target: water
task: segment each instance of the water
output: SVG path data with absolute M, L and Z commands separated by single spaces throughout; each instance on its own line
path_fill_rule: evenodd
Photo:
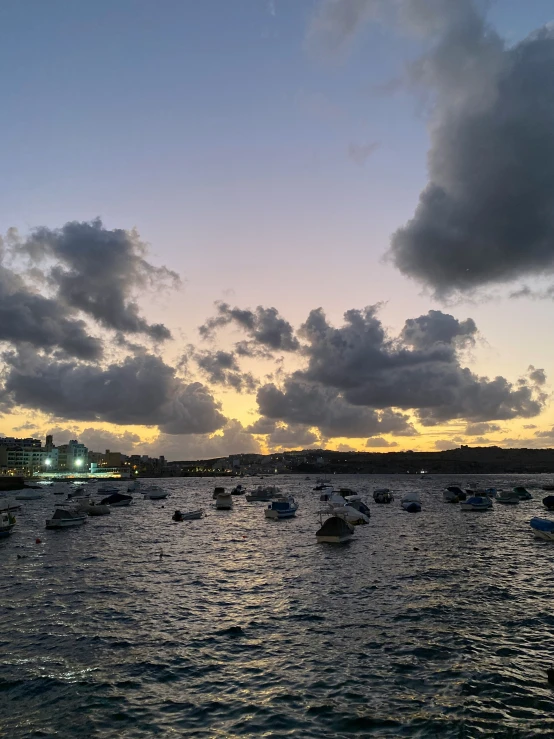
M 354 540 L 343 546 L 316 544 L 318 494 L 312 491 L 314 480 L 281 476 L 276 483 L 296 496 L 301 504 L 296 519 L 274 523 L 263 518 L 263 503 L 251 504 L 237 497 L 233 512 L 215 512 L 211 498 L 214 480 L 175 479 L 162 482 L 173 491 L 171 500 L 154 502 L 137 498 L 134 507 L 117 509 L 74 530 L 46 531 L 43 526 L 59 496 L 23 503 L 15 534 L 0 543 L 0 735 L 10 737 L 176 737 L 442 737 L 533 737 L 554 735 L 554 687 L 547 683 L 545 669 L 554 663 L 554 545 L 533 540 L 527 521 L 534 515 L 547 516 L 539 489 L 532 500 L 515 507 L 496 505 L 492 512 L 471 513 L 441 502 L 445 484 L 473 482 L 507 488 L 520 484 L 537 489 L 547 478 L 518 476 L 487 478 L 336 477 L 332 481 L 370 494 L 374 487 L 421 490 L 423 510 L 419 515 L 401 512 L 398 498 L 391 506 L 371 504 L 371 525 L 357 528 Z M 209 512 L 205 520 L 178 524 L 171 521 L 172 510 L 200 507 Z

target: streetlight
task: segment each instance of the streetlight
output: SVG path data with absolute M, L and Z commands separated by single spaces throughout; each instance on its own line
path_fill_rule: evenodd
M 49 467 L 50 467 L 52 460 L 48 458 L 45 461 L 45 465 Z
M 82 464 L 82 459 L 78 458 L 76 458 L 74 463 L 76 467 L 80 467 Z

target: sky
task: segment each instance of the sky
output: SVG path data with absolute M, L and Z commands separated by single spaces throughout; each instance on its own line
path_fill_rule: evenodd
M 0 6 L 0 82 L 4 114 L 0 120 L 0 232 L 3 236 L 0 270 L 1 431 L 6 435 L 54 435 L 58 444 L 76 436 L 96 451 L 108 449 L 186 459 L 306 447 L 379 451 L 448 449 L 461 444 L 540 447 L 554 445 L 551 379 L 554 345 L 549 341 L 554 287 L 554 12 L 548 0 L 278 0 L 130 1 L 82 3 L 7 0 Z

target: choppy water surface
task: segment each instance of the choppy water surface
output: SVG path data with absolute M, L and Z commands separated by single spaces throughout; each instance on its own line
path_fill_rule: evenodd
M 0 734 L 10 737 L 176 737 L 340 737 L 354 735 L 384 737 L 554 736 L 554 688 L 546 680 L 545 669 L 554 663 L 554 546 L 533 540 L 528 524 L 531 515 L 549 515 L 542 507 L 541 477 L 472 478 L 471 482 L 507 488 L 528 482 L 535 498 L 516 507 L 496 505 L 492 512 L 471 513 L 441 502 L 444 485 L 471 481 L 437 476 L 426 480 L 393 477 L 336 477 L 332 481 L 370 494 L 374 487 L 421 490 L 423 510 L 419 515 L 401 512 L 398 498 L 391 506 L 371 504 L 371 525 L 358 528 L 352 542 L 338 546 L 316 544 L 318 493 L 311 491 L 315 481 L 280 476 L 276 483 L 301 501 L 296 520 L 275 522 L 264 519 L 263 506 L 236 497 L 233 512 L 215 512 L 211 498 L 214 480 L 182 479 L 162 481 L 173 492 L 169 501 L 151 502 L 136 496 L 136 506 L 116 510 L 75 530 L 45 531 L 44 522 L 60 498 L 47 493 L 43 500 L 23 502 L 16 533 L 0 543 L 1 580 L 0 639 Z M 200 506 L 209 512 L 205 520 L 178 524 L 170 521 L 173 510 Z M 160 547 L 169 556 L 159 559 Z

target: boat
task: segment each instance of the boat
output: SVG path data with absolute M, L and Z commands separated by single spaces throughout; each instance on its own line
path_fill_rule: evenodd
M 15 526 L 16 520 L 14 516 L 9 512 L 3 510 L 0 514 L 0 538 L 4 538 L 10 535 L 14 526 Z
M 141 486 L 141 481 L 136 479 L 131 481 L 127 488 L 127 492 L 133 492 L 138 491 Z
M 231 495 L 242 495 L 246 493 L 246 488 L 241 484 L 237 484 L 231 491 Z
M 316 486 L 312 489 L 315 491 L 321 491 L 328 487 L 331 487 L 332 485 L 331 481 L 328 479 L 318 478 L 316 481 Z
M 551 496 L 546 496 L 542 501 L 544 506 L 549 510 L 554 510 L 554 496 L 550 495 Z
M 447 486 L 446 491 L 454 494 L 458 499 L 458 501 L 466 500 L 467 496 L 466 492 L 461 488 L 458 486 Z
M 212 497 L 215 501 L 219 495 L 225 492 L 225 489 L 222 487 L 215 487 Z
M 102 499 L 100 502 L 101 505 L 108 505 L 112 507 L 122 507 L 130 505 L 133 499 L 132 496 L 116 492 Z
M 119 494 L 120 492 L 119 488 L 118 488 L 114 486 L 107 485 L 103 485 L 99 487 L 97 492 L 100 494 L 105 495 Z
M 217 495 L 215 506 L 217 510 L 231 510 L 233 507 L 233 499 L 230 493 L 225 492 L 223 488 L 222 490 L 224 491 Z
M 467 498 L 467 500 L 460 502 L 460 506 L 461 510 L 468 511 L 482 511 L 492 509 L 493 505 L 492 500 L 487 496 L 474 495 Z
M 79 487 L 74 490 L 69 492 L 66 499 L 70 500 L 78 498 L 83 498 L 87 496 L 83 487 Z
M 460 502 L 460 499 L 458 495 L 453 491 L 448 489 L 443 492 L 443 498 L 444 502 L 448 503 L 452 503 L 456 504 Z
M 262 487 L 261 485 L 251 492 L 246 494 L 246 498 L 247 502 L 270 502 L 273 498 L 277 496 L 280 491 L 278 487 L 274 486 L 270 486 Z
M 370 511 L 359 495 L 352 495 L 344 497 L 338 492 L 331 488 L 329 492 L 324 492 L 320 497 L 320 502 L 327 504 L 319 513 L 331 514 L 342 518 L 352 525 L 361 525 L 369 523 L 370 515 Z
M 285 519 L 294 517 L 298 508 L 298 504 L 292 495 L 287 496 L 280 496 L 274 499 L 265 510 L 265 517 L 275 520 Z
M 20 510 L 22 507 L 20 503 L 16 503 L 13 499 L 9 498 L 0 498 L 0 512 L 8 512 L 8 513 L 13 511 Z
M 521 486 L 518 486 L 513 488 L 513 493 L 518 496 L 519 500 L 528 500 L 532 499 L 532 494 L 527 491 L 525 487 Z
M 520 503 L 520 498 L 516 494 L 511 491 L 500 491 L 496 497 L 496 501 L 501 504 L 508 505 L 516 505 Z
M 172 517 L 172 520 L 180 522 L 184 521 L 195 520 L 201 519 L 205 514 L 204 509 L 199 509 L 194 511 L 184 512 L 184 513 L 178 510 L 176 510 Z
M 49 529 L 67 528 L 85 524 L 87 517 L 84 512 L 69 508 L 57 507 L 51 519 L 46 519 L 46 528 Z
M 90 516 L 98 516 L 107 515 L 111 513 L 111 509 L 109 505 L 105 504 L 100 504 L 90 500 L 91 499 L 84 499 L 78 503 L 77 510 L 81 511 L 85 513 Z
M 554 484 L 545 484 L 547 485 L 543 485 L 542 490 L 547 491 L 554 491 Z
M 159 486 L 157 485 L 151 485 L 144 489 L 143 494 L 145 499 L 155 500 L 164 499 L 168 497 L 169 493 Z
M 383 504 L 389 504 L 394 501 L 394 497 L 389 488 L 383 488 L 379 489 L 375 489 L 373 493 L 373 498 L 376 503 Z
M 421 512 L 421 504 L 420 500 L 419 493 L 415 492 L 407 492 L 403 497 L 401 501 L 401 506 L 405 511 L 410 512 Z
M 43 494 L 41 490 L 28 488 L 29 489 L 24 489 L 18 492 L 15 496 L 15 500 L 38 500 L 43 498 Z
M 530 520 L 530 525 L 536 538 L 540 538 L 549 541 L 554 541 L 554 521 L 537 517 L 535 517 Z
M 354 527 L 347 522 L 342 518 L 336 516 L 332 516 L 323 523 L 316 533 L 316 538 L 319 543 L 343 543 L 349 541 L 352 537 L 354 533 Z

